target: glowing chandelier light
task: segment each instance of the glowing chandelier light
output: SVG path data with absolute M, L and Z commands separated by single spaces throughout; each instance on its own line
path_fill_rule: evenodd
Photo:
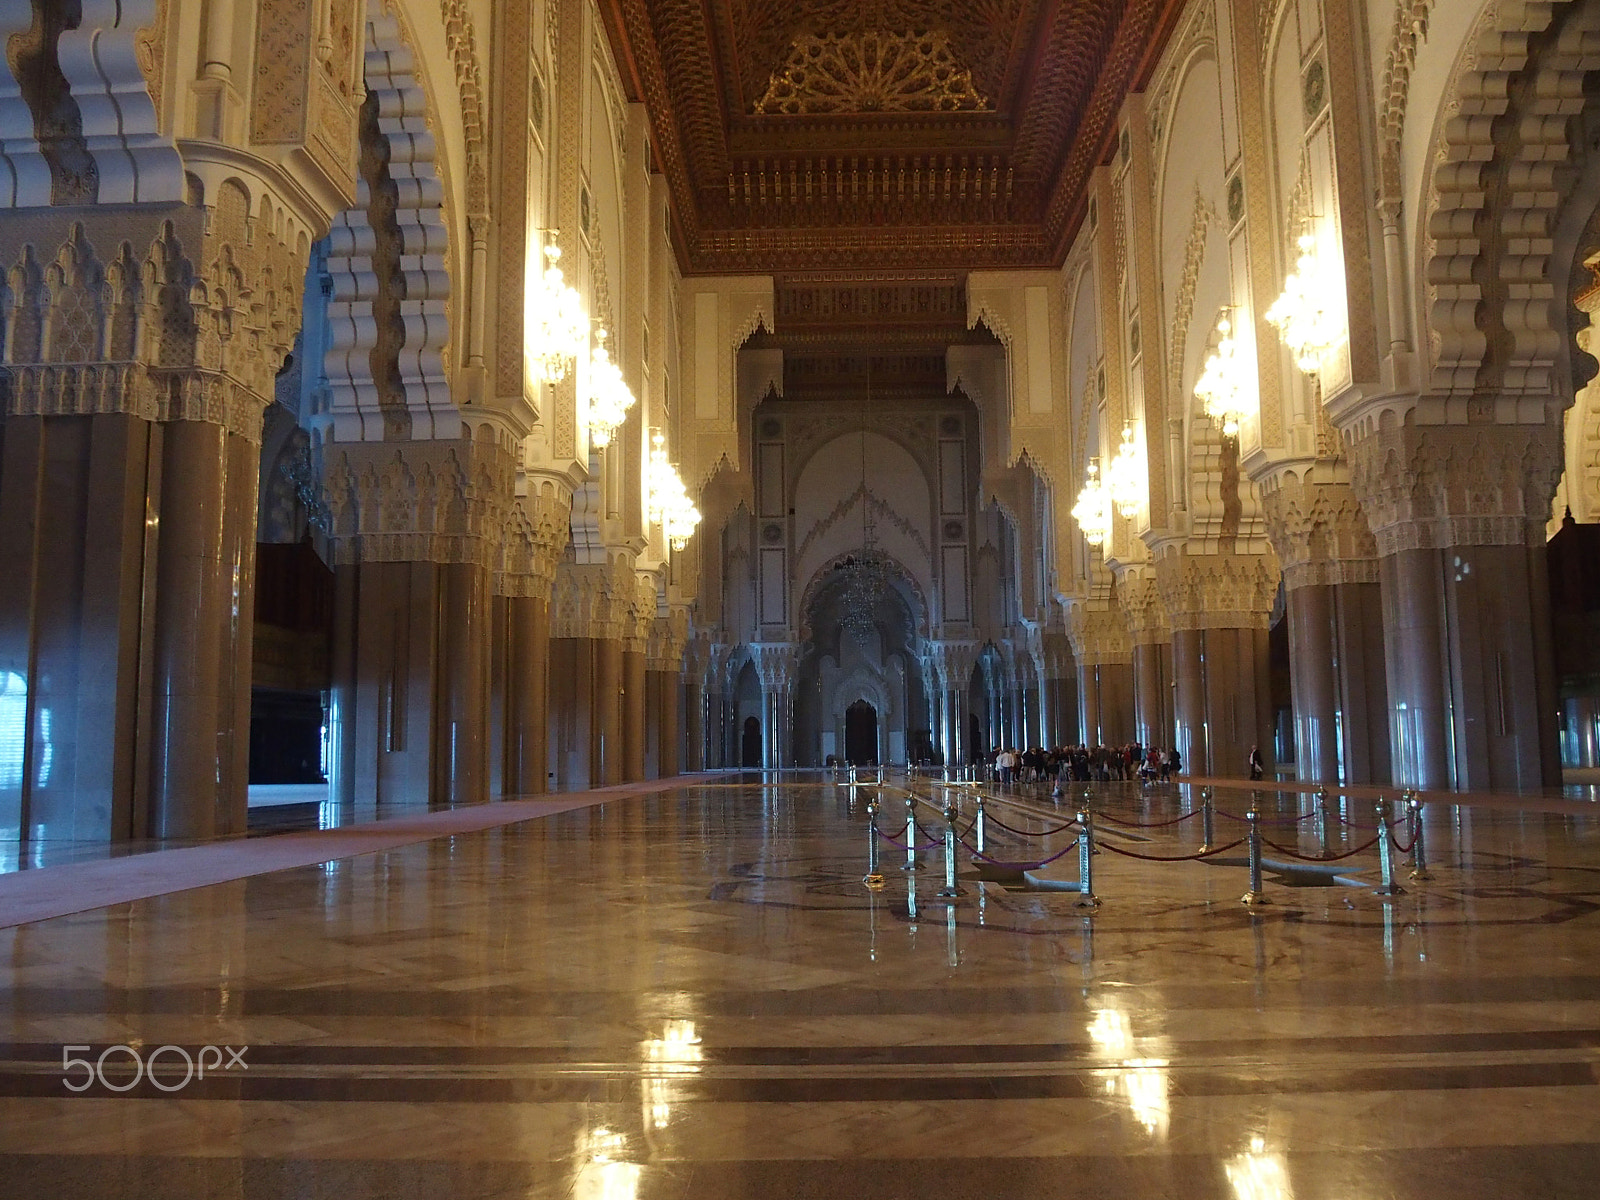
M 587 345 L 589 323 L 579 294 L 564 282 L 563 272 L 556 266 L 562 251 L 552 242 L 544 248 L 547 265 L 539 285 L 528 298 L 527 308 L 528 334 L 528 357 L 538 377 L 551 386 L 563 380 Z
M 1089 545 L 1097 547 L 1104 543 L 1111 531 L 1111 514 L 1109 494 L 1099 477 L 1099 459 L 1090 459 L 1086 481 L 1071 512 Z
M 1201 375 L 1195 384 L 1194 393 L 1207 416 L 1220 426 L 1225 436 L 1234 437 L 1238 435 L 1244 406 L 1242 376 L 1243 366 L 1239 360 L 1236 343 L 1232 335 L 1229 309 L 1223 309 L 1216 326 L 1219 337 L 1217 348 L 1206 360 Z
M 1111 502 L 1126 520 L 1136 516 L 1148 490 L 1143 458 L 1136 445 L 1133 427 L 1130 423 L 1124 427 L 1118 453 L 1106 470 L 1107 488 Z
M 1267 321 L 1274 325 L 1302 371 L 1311 374 L 1320 370 L 1323 357 L 1340 339 L 1343 332 L 1340 316 L 1329 301 L 1342 298 L 1338 289 L 1330 287 L 1318 265 L 1314 235 L 1308 231 L 1298 238 L 1299 254 L 1295 269 L 1285 280 L 1283 292 L 1265 314 Z
M 649 505 L 652 519 L 662 526 L 674 551 L 682 551 L 700 522 L 702 516 L 690 499 L 676 468 L 667 458 L 663 436 L 658 432 L 653 435 L 648 473 Z
M 588 382 L 588 401 L 587 422 L 593 444 L 602 448 L 608 445 L 615 431 L 624 421 L 635 400 L 616 363 L 612 361 L 605 347 L 606 331 L 602 329 L 597 332 L 597 345 L 591 357 Z

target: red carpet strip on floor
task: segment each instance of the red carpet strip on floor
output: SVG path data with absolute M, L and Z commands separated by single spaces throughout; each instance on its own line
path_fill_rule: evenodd
M 695 782 L 699 776 L 677 777 L 535 799 L 512 800 L 414 815 L 327 830 L 306 831 L 156 851 L 119 858 L 59 865 L 0 874 L 0 929 L 268 873 L 389 850 L 437 838 L 476 832 L 589 807 L 619 799 L 647 795 Z

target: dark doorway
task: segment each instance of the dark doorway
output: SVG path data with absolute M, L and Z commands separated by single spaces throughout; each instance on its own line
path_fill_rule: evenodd
M 845 741 L 846 757 L 849 762 L 860 765 L 877 763 L 878 731 L 876 710 L 872 705 L 861 699 L 849 705 L 845 715 Z
M 969 762 L 978 762 L 984 759 L 987 752 L 984 740 L 982 728 L 978 716 L 974 713 L 968 713 L 968 720 L 967 758 Z
M 760 721 L 752 715 L 745 720 L 742 731 L 741 760 L 741 767 L 758 769 L 762 768 L 762 739 Z

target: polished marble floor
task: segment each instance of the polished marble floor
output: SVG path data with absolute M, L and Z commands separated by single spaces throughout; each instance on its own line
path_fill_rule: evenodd
M 952 906 L 935 899 L 942 859 L 909 876 L 886 844 L 886 890 L 863 889 L 867 827 L 862 793 L 792 778 L 772 786 L 727 779 L 0 930 L 0 1195 L 24 1197 L 642 1200 L 741 1197 L 1168 1197 L 1184 1200 L 1373 1200 L 1597 1197 L 1600 1183 L 1600 816 L 1431 807 L 1426 822 L 1434 879 L 1381 898 L 1375 849 L 1343 861 L 1331 887 L 1268 870 L 1269 906 L 1247 910 L 1239 849 L 1209 861 L 1147 862 L 1197 851 L 1202 835 L 1187 799 L 1168 789 L 1101 796 L 1106 852 L 1093 859 L 1100 909 L 1087 916 L 1070 893 L 979 881 L 961 853 L 964 896 Z M 1029 862 L 1068 845 L 1061 823 L 1043 797 L 991 809 L 990 857 Z M 1267 811 L 1269 839 L 1300 854 L 1343 852 L 1368 840 L 1363 809 L 1326 844 L 1288 796 Z M 1074 853 L 1043 872 L 1075 879 Z M 203 1080 L 186 1069 L 183 1055 L 211 1063 Z M 63 1067 L 63 1049 L 104 1068 Z M 158 1066 L 135 1080 L 134 1057 Z M 895 795 L 884 821 L 904 819 Z

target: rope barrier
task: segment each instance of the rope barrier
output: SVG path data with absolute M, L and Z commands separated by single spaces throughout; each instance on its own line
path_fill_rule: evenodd
M 1096 813 L 1100 819 L 1120 826 L 1132 828 L 1163 828 L 1177 825 L 1194 817 L 1201 815 L 1202 809 L 1196 809 L 1171 820 L 1155 822 L 1140 822 L 1123 820 L 1102 812 Z
M 1283 817 L 1269 819 L 1258 816 L 1258 823 L 1265 825 L 1294 825 L 1309 819 L 1317 815 L 1314 811 L 1293 818 Z M 1215 809 L 1216 815 L 1241 823 L 1247 823 L 1248 818 L 1230 813 L 1220 809 Z
M 1173 857 L 1146 855 L 1121 848 L 1110 842 L 1103 843 L 1103 848 L 1120 855 L 1145 861 L 1162 862 L 1196 861 L 1216 856 L 1244 844 L 1246 840 L 1242 838 L 1222 846 L 1188 855 Z
M 1350 858 L 1367 850 L 1379 842 L 1379 837 L 1375 836 L 1367 842 L 1343 854 L 1319 857 L 1303 855 L 1295 851 L 1263 838 L 1264 843 L 1278 852 L 1300 861 L 1316 863 L 1327 862 L 1335 862 Z
M 1079 846 L 1080 839 L 1075 838 L 1071 843 L 1058 852 L 1038 862 L 1030 864 L 1019 864 L 1005 860 L 996 859 L 975 849 L 963 840 L 961 844 L 976 858 L 998 865 L 1010 867 L 1016 867 L 1024 871 L 1037 869 L 1056 861 Z
M 1390 834 L 1390 840 L 1396 850 L 1400 853 L 1406 855 L 1410 855 L 1416 843 L 1416 836 L 1414 833 L 1410 844 L 1402 844 L 1391 827 Z
M 1049 837 L 1071 828 L 1075 822 L 1069 821 L 1053 830 L 1037 831 L 1028 831 L 1015 828 L 1001 821 L 991 813 L 986 813 L 987 822 L 1013 834 L 1025 837 Z
M 881 839 L 902 850 L 921 852 L 942 845 L 942 837 L 923 844 L 912 846 L 884 832 L 880 829 L 877 834 Z

